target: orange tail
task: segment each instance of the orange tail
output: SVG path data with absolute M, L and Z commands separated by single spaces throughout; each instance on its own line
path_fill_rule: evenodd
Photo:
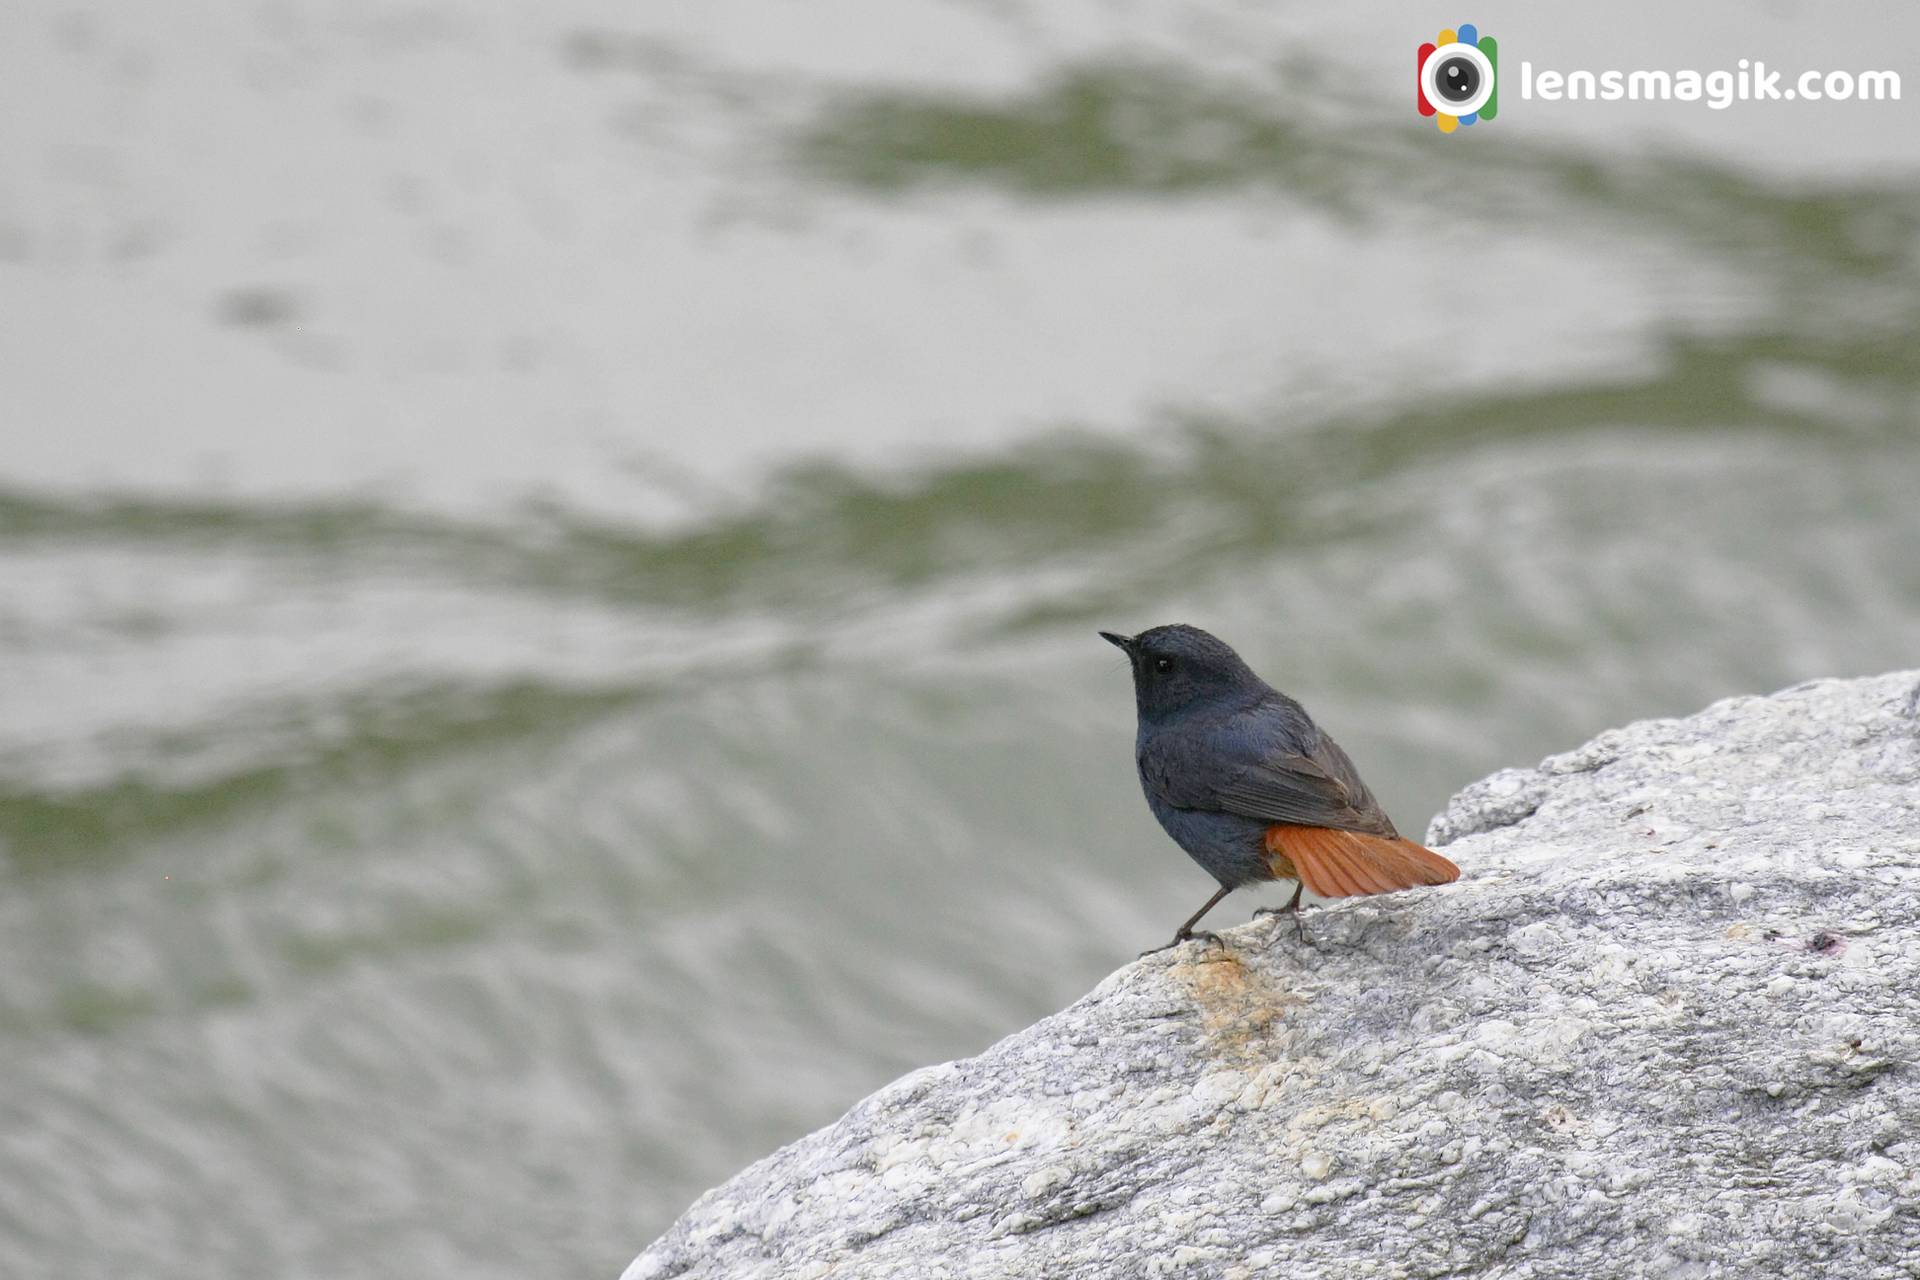
M 1459 876 L 1458 866 L 1420 845 L 1404 839 L 1381 837 L 1320 827 L 1275 824 L 1266 831 L 1265 844 L 1276 878 L 1296 878 L 1319 897 L 1339 897 L 1383 893 L 1417 886 L 1449 883 Z

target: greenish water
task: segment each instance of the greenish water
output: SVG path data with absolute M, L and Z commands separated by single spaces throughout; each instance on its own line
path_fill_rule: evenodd
M 1072 999 L 1190 912 L 1210 885 L 1153 827 L 1131 776 L 1128 680 L 1095 631 L 1191 620 L 1223 635 L 1342 738 L 1400 825 L 1414 833 L 1459 785 L 1638 716 L 1685 713 L 1718 696 L 1920 662 L 1920 184 L 1898 165 L 1784 178 L 1725 153 L 1620 147 L 1527 133 L 1510 106 L 1495 138 L 1436 141 L 1409 117 L 1317 108 L 1314 80 L 1214 75 L 1193 49 L 1058 57 L 1008 90 L 932 91 L 886 75 L 754 76 L 599 29 L 532 46 L 550 76 L 623 85 L 580 126 L 643 184 L 712 186 L 694 213 L 630 210 L 672 279 L 734 280 L 733 294 L 650 293 L 624 239 L 542 232 L 558 294 L 607 269 L 625 290 L 571 322 L 617 339 L 628 307 L 688 332 L 643 391 L 610 390 L 592 429 L 612 469 L 644 469 L 650 502 L 628 511 L 576 474 L 560 419 L 469 402 L 459 361 L 394 373 L 375 320 L 338 323 L 339 365 L 316 375 L 299 326 L 253 349 L 195 310 L 197 396 L 256 384 L 351 431 L 356 395 L 440 398 L 425 425 L 313 448 L 278 439 L 239 390 L 193 448 L 241 463 L 144 484 L 175 455 L 160 375 L 126 371 L 157 416 L 87 436 L 108 409 L 60 408 L 26 363 L 39 323 L 10 310 L 0 333 L 33 402 L 0 481 L 0 1274 L 611 1275 L 700 1191 L 908 1068 L 973 1051 Z M 165 271 L 96 279 L 24 213 L 15 298 L 106 290 L 173 330 Z M 710 391 L 794 380 L 790 411 L 675 435 L 673 379 Z M 325 264 L 377 253 L 353 239 L 289 270 L 326 308 L 376 282 L 324 287 Z M 578 334 L 543 374 L 542 403 L 604 375 Z M 316 459 L 371 453 L 379 467 L 315 479 Z M 852 385 L 844 435 L 806 424 Z M 507 278 L 483 247 L 459 275 Z M 958 372 L 889 384 L 888 366 Z M 74 430 L 69 453 L 24 438 Z M 84 348 L 88 327 L 45 320 Z

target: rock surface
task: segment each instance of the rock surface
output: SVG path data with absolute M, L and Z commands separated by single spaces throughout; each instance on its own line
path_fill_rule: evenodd
M 1269 918 L 1229 932 L 1225 952 L 1196 943 L 1125 967 L 1076 1004 L 978 1055 L 911 1074 L 704 1196 L 628 1269 L 627 1280 L 681 1277 L 1525 1276 L 1920 1276 L 1920 671 L 1723 701 L 1688 719 L 1634 723 L 1530 769 L 1507 770 L 1464 790 L 1428 832 L 1465 871 L 1453 886 L 1331 905 L 1310 913 L 1311 947 Z

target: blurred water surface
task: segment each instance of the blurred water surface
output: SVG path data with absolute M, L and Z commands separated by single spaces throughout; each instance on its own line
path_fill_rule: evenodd
M 1154 829 L 1132 781 L 1126 673 L 1092 631 L 1187 619 L 1218 631 L 1337 732 L 1409 832 L 1466 781 L 1629 720 L 1815 676 L 1911 666 L 1920 652 L 1920 132 L 1906 103 L 1854 113 L 1843 145 L 1772 153 L 1777 116 L 1716 117 L 1679 136 L 1529 126 L 1523 110 L 1441 144 L 1391 93 L 1421 32 L 1355 42 L 1344 71 L 1301 50 L 1356 31 L 1242 5 L 842 4 L 810 18 L 732 3 L 649 14 L 579 2 L 516 17 L 450 8 L 209 5 L 168 16 L 53 6 L 7 20 L 0 141 L 18 161 L 0 210 L 0 1275 L 611 1275 L 699 1191 L 906 1069 L 977 1049 L 1071 999 L 1188 913 L 1209 885 Z M 1793 33 L 1791 8 L 1743 31 Z

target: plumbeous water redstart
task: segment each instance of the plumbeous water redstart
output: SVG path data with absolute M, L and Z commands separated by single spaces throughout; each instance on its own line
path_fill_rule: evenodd
M 1325 898 L 1372 894 L 1453 881 L 1460 872 L 1452 862 L 1399 835 L 1343 750 L 1317 726 L 1301 705 L 1262 681 L 1225 642 L 1192 626 L 1169 624 L 1133 636 L 1099 633 L 1128 655 L 1139 714 L 1135 758 L 1148 805 L 1164 829 L 1221 887 L 1181 926 L 1167 948 L 1194 937 L 1217 939 L 1192 927 L 1231 890 L 1258 881 L 1293 879 L 1299 883 L 1285 910 L 1297 913 L 1303 889 Z

